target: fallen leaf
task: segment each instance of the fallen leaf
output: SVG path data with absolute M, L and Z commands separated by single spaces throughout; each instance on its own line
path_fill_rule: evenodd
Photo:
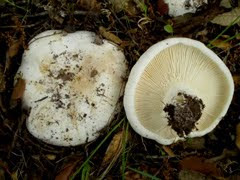
M 4 72 L 6 72 L 9 68 L 10 67 L 12 58 L 17 55 L 21 47 L 23 46 L 24 36 L 20 36 L 22 37 L 17 40 L 13 41 L 9 43 L 9 47 L 6 53 L 6 59 L 5 68 Z
M 145 180 L 145 178 L 141 177 L 143 176 L 138 173 L 132 171 L 128 171 L 126 172 L 125 173 L 125 179 L 128 180 Z
M 4 97 L 0 96 L 0 110 L 2 110 L 2 112 L 6 112 L 7 110 L 4 103 L 3 102 L 3 98 Z
M 222 175 L 222 173 L 219 168 L 217 168 L 216 164 L 212 162 L 207 162 L 205 158 L 193 156 L 189 157 L 187 157 L 181 160 L 180 163 L 181 166 L 183 170 L 187 170 L 196 171 L 207 175 L 211 175 L 217 177 L 221 177 Z
M 78 0 L 77 3 L 78 6 L 87 10 L 99 10 L 100 8 L 100 4 L 96 1 L 98 0 Z
M 5 90 L 6 86 L 6 81 L 4 73 L 4 70 L 2 66 L 0 64 L 0 92 L 3 92 Z
M 194 171 L 185 170 L 181 170 L 179 173 L 178 179 L 181 180 L 212 180 L 212 178 L 211 177 L 207 177 L 207 176 L 201 173 Z
M 240 86 L 240 75 L 233 75 L 234 84 L 237 88 L 238 87 Z
M 121 44 L 122 42 L 122 40 L 118 37 L 112 33 L 107 31 L 104 27 L 100 26 L 99 29 L 100 34 L 105 38 L 108 40 L 109 40 L 117 44 Z
M 3 170 L 3 169 L 0 168 L 0 178 L 1 180 L 5 180 L 5 175 L 3 174 L 5 174 Z
M 175 157 L 175 155 L 173 151 L 167 146 L 162 146 L 162 147 L 164 150 L 169 156 L 170 157 Z
M 195 149 L 197 150 L 204 149 L 205 147 L 205 138 L 203 137 L 195 137 L 197 138 L 192 138 L 188 140 L 183 142 L 184 149 L 185 148 Z
M 123 131 L 121 131 L 116 134 L 115 135 L 109 145 L 107 149 L 103 159 L 102 166 L 104 166 L 110 162 L 111 162 L 114 157 L 119 156 L 120 152 L 121 154 L 122 147 Z
M 221 49 L 226 50 L 230 48 L 231 48 L 231 44 L 228 42 L 224 42 L 224 40 L 218 39 L 210 43 L 212 44 L 212 45 L 216 47 Z
M 11 174 L 11 179 L 14 180 L 18 180 L 19 179 L 18 176 L 18 170 L 14 172 Z
M 175 171 L 174 168 L 173 168 L 171 163 L 170 163 L 168 158 L 165 158 L 162 163 L 164 168 L 162 172 L 162 176 L 163 175 L 165 180 L 170 180 L 172 175 L 174 172 Z
M 221 155 L 214 157 L 211 158 L 206 160 L 208 162 L 215 162 L 220 161 L 227 158 L 232 157 L 234 157 L 238 155 L 239 153 L 237 149 L 235 150 L 236 149 L 232 150 L 224 149 Z
M 238 174 L 233 174 L 235 175 L 231 175 L 228 179 L 229 180 L 239 180 L 240 179 L 240 175 Z
M 115 12 L 118 13 L 121 11 L 123 11 L 127 12 L 128 15 L 133 16 L 137 14 L 138 12 L 137 8 L 136 7 L 136 2 L 135 4 L 133 0 L 109 0 L 112 5 Z
M 44 8 L 47 12 L 48 10 L 48 14 L 50 18 L 51 19 L 52 19 L 56 21 L 61 24 L 63 24 L 65 15 L 65 12 L 60 10 L 56 9 L 57 8 L 53 6 L 49 4 L 50 5 L 44 6 Z
M 231 8 L 231 5 L 230 0 L 223 0 L 220 2 L 220 6 L 223 7 L 227 8 Z
M 232 11 L 225 13 L 221 14 L 215 17 L 211 22 L 215 24 L 217 24 L 223 26 L 227 26 L 234 21 L 236 22 L 234 24 L 238 23 L 236 24 L 240 25 L 240 7 L 236 7 L 238 8 L 234 8 Z
M 69 180 L 70 177 L 73 171 L 73 170 L 76 166 L 78 161 L 77 162 L 73 162 L 66 165 L 55 178 L 55 180 Z
M 240 151 L 240 123 L 238 123 L 236 127 L 236 142 L 235 140 L 236 145 Z
M 126 4 L 130 1 L 133 1 L 131 0 L 109 0 L 109 1 L 112 5 L 115 12 L 118 13 L 123 10 L 124 10 L 125 4 Z
M 6 172 L 10 175 L 11 175 L 10 171 L 9 171 L 7 163 L 0 160 L 0 168 L 4 170 L 4 172 Z
M 21 40 L 17 40 L 17 41 L 12 42 L 7 52 L 7 57 L 10 58 L 14 57 L 19 51 L 20 46 L 22 43 L 22 41 Z
M 14 100 L 20 99 L 23 95 L 25 90 L 26 83 L 25 80 L 20 78 L 20 80 L 19 78 L 13 90 L 12 94 L 11 99 Z
M 56 159 L 56 155 L 54 154 L 48 154 L 46 155 L 47 159 L 48 159 L 52 161 Z

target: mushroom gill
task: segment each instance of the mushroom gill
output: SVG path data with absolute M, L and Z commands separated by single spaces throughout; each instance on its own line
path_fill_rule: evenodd
M 233 83 L 229 71 L 217 56 L 212 55 L 213 52 L 206 48 L 202 43 L 192 40 L 184 38 L 172 38 L 150 48 L 139 60 L 136 64 L 131 73 L 127 85 L 125 93 L 125 108 L 131 124 L 136 123 L 133 127 L 139 133 L 145 131 L 143 136 L 163 142 L 165 140 L 169 143 L 186 136 L 192 137 L 196 136 L 200 136 L 212 130 L 217 124 L 226 112 L 231 100 L 233 92 Z M 133 105 L 127 105 L 130 101 L 134 101 Z M 127 100 L 130 96 L 132 96 L 132 100 Z M 130 91 L 129 88 L 136 88 Z

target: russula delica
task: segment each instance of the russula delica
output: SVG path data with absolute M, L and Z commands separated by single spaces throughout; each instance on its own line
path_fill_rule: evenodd
M 85 143 L 94 140 L 99 134 L 102 129 L 110 122 L 117 110 L 119 98 L 123 92 L 124 80 L 127 74 L 127 66 L 124 54 L 112 43 L 106 40 L 102 40 L 92 32 L 80 31 L 73 33 L 67 33 L 63 31 L 55 30 L 49 30 L 38 35 L 30 41 L 28 49 L 24 53 L 21 66 L 16 76 L 25 79 L 26 83 L 26 88 L 22 99 L 24 108 L 30 109 L 30 113 L 26 123 L 28 129 L 32 135 L 50 144 L 62 146 L 73 146 Z
M 169 11 L 168 13 L 169 15 L 174 17 L 186 14 L 187 13 L 195 13 L 199 7 L 200 8 L 203 5 L 208 3 L 208 0 L 164 0 L 164 1 L 168 6 Z
M 131 125 L 136 132 L 145 137 L 155 140 L 160 143 L 167 145 L 187 137 L 197 137 L 202 136 L 213 130 L 226 113 L 231 102 L 234 90 L 233 80 L 229 70 L 217 55 L 200 42 L 186 38 L 172 38 L 160 42 L 150 47 L 139 59 L 132 69 L 126 86 L 124 98 L 124 105 L 127 117 Z

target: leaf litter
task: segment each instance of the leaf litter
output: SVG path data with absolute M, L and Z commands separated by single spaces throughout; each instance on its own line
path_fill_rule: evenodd
M 219 38 L 212 43 L 214 51 L 225 61 L 233 75 L 236 88 L 234 98 L 228 113 L 212 133 L 198 139 L 196 138 L 176 143 L 170 146 L 162 146 L 151 140 L 142 138 L 129 128 L 128 132 L 132 135 L 127 140 L 124 155 L 122 155 L 124 131 L 118 126 L 118 131 L 114 131 L 108 141 L 104 139 L 108 132 L 104 132 L 96 141 L 82 146 L 65 148 L 48 145 L 36 139 L 29 134 L 24 123 L 28 113 L 21 110 L 21 104 L 20 100 L 23 95 L 26 84 L 22 78 L 13 87 L 15 74 L 20 64 L 23 50 L 27 48 L 25 44 L 38 33 L 48 29 L 64 29 L 71 33 L 77 30 L 85 30 L 92 31 L 113 42 L 120 45 L 123 49 L 131 68 L 142 53 L 148 49 L 152 44 L 164 39 L 175 36 L 182 36 L 200 40 L 207 44 L 221 33 L 230 22 L 223 24 L 210 22 L 216 17 L 222 15 L 222 19 L 234 18 L 224 14 L 234 12 L 232 16 L 236 17 L 236 11 L 240 7 L 235 7 L 231 10 L 220 7 L 220 1 L 209 1 L 209 5 L 200 10 L 195 14 L 187 14 L 181 17 L 172 18 L 167 15 L 168 9 L 163 0 L 153 1 L 126 0 L 126 4 L 117 8 L 111 1 L 94 0 L 90 1 L 84 0 L 75 0 L 71 2 L 55 0 L 34 1 L 30 2 L 20 0 L 13 4 L 5 3 L 5 7 L 0 4 L 1 15 L 0 34 L 0 101 L 0 160 L 7 168 L 1 168 L 0 176 L 11 177 L 11 173 L 15 173 L 18 179 L 37 177 L 41 179 L 69 179 L 90 155 L 95 152 L 85 165 L 80 173 L 76 175 L 76 179 L 81 177 L 95 179 L 100 176 L 110 179 L 149 179 L 174 179 L 187 173 L 195 177 L 197 171 L 201 177 L 229 178 L 239 176 L 239 155 L 236 151 L 239 147 L 239 136 L 240 106 L 240 82 L 239 35 L 239 29 L 238 24 L 231 25 Z M 106 128 L 111 129 L 119 120 L 125 116 L 123 109 L 111 124 Z M 12 100 L 17 100 L 16 105 L 10 109 L 10 105 Z M 104 177 L 100 167 L 105 167 L 105 172 Z M 69 156 L 79 154 L 70 160 Z M 125 168 L 125 177 L 121 172 Z M 99 151 L 94 151 L 97 146 Z M 99 147 L 103 139 L 105 141 Z

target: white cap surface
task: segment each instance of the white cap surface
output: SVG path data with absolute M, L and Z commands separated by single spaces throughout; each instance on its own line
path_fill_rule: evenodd
M 85 143 L 93 140 L 98 137 L 101 130 L 112 120 L 113 116 L 116 112 L 117 104 L 121 95 L 124 84 L 124 78 L 126 78 L 127 68 L 126 61 L 123 53 L 113 44 L 105 40 L 100 40 L 94 33 L 85 31 L 80 31 L 73 33 L 67 33 L 63 31 L 49 30 L 38 35 L 30 41 L 28 50 L 24 52 L 22 63 L 18 72 L 26 82 L 26 87 L 22 101 L 24 108 L 31 109 L 30 114 L 27 120 L 27 127 L 32 135 L 50 144 L 62 146 L 73 146 Z
M 206 0 L 164 0 L 167 5 L 168 3 L 168 7 L 169 11 L 168 13 L 169 15 L 174 17 L 186 14 L 187 13 L 195 13 L 197 9 L 205 3 L 207 4 L 208 1 Z
M 231 102 L 234 90 L 233 80 L 229 70 L 217 55 L 200 42 L 186 38 L 172 38 L 160 42 L 150 47 L 139 59 L 132 69 L 126 86 L 124 98 L 124 106 L 128 120 L 135 131 L 144 137 L 152 139 L 162 144 L 170 144 L 184 137 L 179 137 L 175 130 L 173 130 L 168 121 L 168 114 L 163 110 L 166 104 L 171 104 L 178 93 L 182 92 L 198 98 L 202 100 L 205 106 L 201 113 L 201 117 L 195 124 L 196 128 L 191 131 L 186 137 L 195 137 L 202 136 L 213 130 L 226 113 Z

